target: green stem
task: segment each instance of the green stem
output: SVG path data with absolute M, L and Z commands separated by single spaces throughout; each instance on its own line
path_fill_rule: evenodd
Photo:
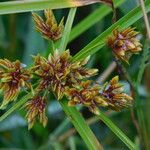
M 59 49 L 60 52 L 64 51 L 66 49 L 70 34 L 74 19 L 77 8 L 72 8 L 69 13 L 65 27 L 63 34 L 63 36 L 61 37 L 63 37 L 60 44 Z
M 100 120 L 102 120 L 112 131 L 118 138 L 124 142 L 129 149 L 134 150 L 136 149 L 136 147 L 132 141 L 117 127 L 102 111 L 98 111 L 100 112 L 98 116 Z
M 69 140 L 70 150 L 76 150 L 75 140 L 74 136 L 70 137 Z
M 146 122 L 144 118 L 144 113 L 141 101 L 140 96 L 138 92 L 138 87 L 140 86 L 144 72 L 144 71 L 146 67 L 146 61 L 148 61 L 149 57 L 149 50 L 150 42 L 148 38 L 145 42 L 143 50 L 143 57 L 142 57 L 139 70 L 136 83 L 136 91 L 135 95 L 137 110 L 136 109 L 138 119 L 140 126 L 140 131 L 142 135 L 142 140 L 144 141 L 144 145 L 147 150 L 148 150 L 150 146 L 149 147 L 149 142 L 147 140 L 149 137 L 148 130 L 146 126 Z
M 79 112 L 75 107 L 70 107 L 69 108 L 68 103 L 66 99 L 64 99 L 60 101 L 60 103 L 64 111 L 70 120 L 73 124 L 80 135 L 86 144 L 89 149 L 92 150 L 99 150 L 103 149 L 102 147 L 89 127 L 86 123 L 85 121 Z

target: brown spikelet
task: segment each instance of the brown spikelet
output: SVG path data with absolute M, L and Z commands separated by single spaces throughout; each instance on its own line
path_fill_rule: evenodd
M 53 13 L 52 10 L 45 10 L 44 13 L 46 19 L 45 21 L 38 15 L 34 13 L 32 14 L 33 16 L 34 22 L 35 20 L 36 30 L 39 31 L 43 36 L 43 37 L 49 40 L 55 41 L 61 38 L 64 26 L 63 25 L 64 19 L 61 20 L 59 24 L 57 24 L 57 22 Z

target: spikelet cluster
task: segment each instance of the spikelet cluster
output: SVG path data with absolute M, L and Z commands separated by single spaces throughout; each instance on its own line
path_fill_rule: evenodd
M 129 61 L 130 57 L 134 54 L 137 54 L 143 49 L 141 48 L 142 46 L 138 38 L 137 39 L 138 32 L 134 30 L 136 29 L 134 28 L 128 27 L 130 28 L 125 29 L 121 31 L 117 30 L 117 29 L 113 31 L 113 35 L 108 38 L 107 42 L 109 47 L 111 47 L 114 54 L 116 58 L 124 61 L 127 63 L 129 63 Z
M 31 77 L 30 73 L 27 69 L 22 66 L 21 62 L 17 60 L 18 61 L 12 62 L 6 59 L 0 59 L 0 89 L 1 89 L 4 96 L 3 101 L 1 105 L 1 109 L 5 108 L 8 103 L 16 99 L 19 93 L 23 87 L 31 88 L 30 87 L 30 83 L 28 82 Z
M 124 108 L 128 106 L 131 106 L 133 98 L 128 95 L 122 91 L 125 89 L 123 89 L 123 85 L 118 82 L 120 77 L 116 76 L 113 78 L 108 82 L 106 82 L 100 91 L 100 94 L 102 98 L 106 101 L 108 106 L 112 109 L 116 111 L 119 111 Z
M 45 113 L 46 105 L 46 99 L 40 96 L 34 96 L 33 98 L 28 101 L 25 105 L 25 106 L 28 111 L 26 115 L 27 120 L 29 124 L 28 127 L 30 129 L 32 128 L 37 118 L 38 120 L 39 118 L 40 123 L 42 123 L 45 128 L 46 125 L 48 120 Z
M 63 21 L 64 23 L 64 19 L 61 20 L 59 24 L 57 24 L 57 22 L 53 13 L 52 10 L 44 10 L 44 12 L 45 20 L 43 20 L 40 16 L 35 13 L 33 13 L 33 18 L 35 23 L 36 29 L 36 30 L 41 33 L 44 38 L 48 40 L 56 41 L 61 38 L 63 29 L 64 28 Z

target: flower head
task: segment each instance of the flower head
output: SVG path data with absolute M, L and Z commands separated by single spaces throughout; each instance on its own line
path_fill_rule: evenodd
M 107 106 L 107 102 L 104 101 L 101 97 L 99 93 L 100 87 L 101 86 L 95 85 L 96 86 L 91 86 L 91 81 L 88 80 L 86 81 L 81 82 L 81 83 L 78 87 L 69 89 L 66 90 L 66 94 L 67 96 L 70 100 L 68 104 L 69 106 L 73 106 L 79 104 L 81 104 L 89 108 L 93 113 L 97 113 L 97 106 L 103 106 L 103 107 Z
M 27 120 L 29 124 L 28 127 L 30 129 L 32 128 L 36 120 L 39 119 L 40 123 L 42 123 L 45 128 L 46 125 L 48 120 L 45 114 L 45 110 L 46 106 L 45 99 L 39 96 L 36 96 L 34 97 L 29 101 L 25 104 L 25 106 L 28 111 L 26 115 Z
M 22 87 L 30 87 L 30 83 L 28 82 L 31 77 L 30 72 L 23 67 L 22 68 L 22 64 L 18 60 L 14 62 L 10 62 L 9 60 L 5 59 L 0 59 L 0 78 L 1 76 L 0 88 L 3 92 L 4 94 L 4 98 L 2 103 L 1 108 L 5 107 L 9 102 L 15 100 L 17 97 Z
M 61 99 L 64 95 L 66 87 L 73 87 L 77 85 L 81 82 L 81 78 L 82 79 L 93 76 L 97 71 L 97 69 L 88 69 L 83 66 L 87 63 L 87 59 L 82 62 L 77 62 L 73 63 L 71 60 L 72 57 L 71 56 L 69 52 L 69 50 L 65 51 L 61 54 L 60 55 L 56 49 L 54 55 L 49 55 L 48 59 L 42 58 L 44 57 L 38 56 L 34 57 L 35 59 L 35 64 L 32 70 L 33 70 L 35 74 L 39 76 L 41 79 L 40 83 L 37 89 L 40 90 L 42 90 L 46 88 L 53 91 L 57 98 L 57 99 Z
M 139 41 L 136 36 L 138 35 L 138 32 L 135 31 L 134 28 L 129 27 L 129 28 L 126 29 L 122 31 L 118 31 L 117 29 L 113 31 L 113 35 L 112 36 L 108 38 L 108 43 L 109 47 L 111 47 L 115 56 L 119 59 L 121 59 L 126 62 L 128 63 L 129 59 L 132 55 L 132 54 L 136 54 L 143 49 L 141 49 L 142 46 L 140 42 Z
M 62 19 L 60 23 L 58 24 L 60 25 L 58 25 L 54 15 L 52 11 L 50 10 L 44 10 L 44 14 L 46 19 L 45 21 L 39 16 L 37 14 L 33 13 L 33 18 L 35 22 L 36 26 L 36 30 L 40 32 L 43 36 L 45 38 L 49 40 L 55 41 L 59 39 L 60 38 L 61 38 L 64 26 L 63 25 L 63 20 L 65 19 Z
M 100 94 L 105 101 L 107 102 L 108 106 L 114 110 L 118 111 L 130 105 L 131 105 L 131 101 L 133 100 L 132 97 L 131 97 L 128 95 L 124 93 L 123 92 L 123 88 L 121 87 L 124 87 L 120 84 L 118 82 L 119 79 L 117 75 L 116 77 L 112 78 L 109 83 L 106 83 L 103 87 L 100 92 Z

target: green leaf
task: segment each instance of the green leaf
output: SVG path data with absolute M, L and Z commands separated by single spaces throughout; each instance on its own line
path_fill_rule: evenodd
M 0 4 L 0 14 L 6 14 L 15 13 L 26 12 L 42 10 L 47 9 L 57 9 L 64 8 L 77 7 L 87 5 L 94 3 L 101 2 L 98 0 L 83 0 L 85 1 L 81 0 L 35 0 L 21 1 L 21 0 L 19 1 L 2 2 Z
M 122 29 L 126 28 L 130 26 L 134 23 L 139 19 L 142 17 L 142 11 L 140 7 L 137 7 L 131 11 L 126 15 L 123 17 L 118 21 L 106 30 L 104 32 L 91 42 L 85 47 L 74 56 L 73 60 L 75 61 L 86 58 L 87 56 L 92 55 L 98 51 L 106 44 L 106 40 L 107 38 L 113 30 L 117 28 Z M 146 9 L 148 13 L 150 10 L 150 1 L 148 0 L 145 3 Z

